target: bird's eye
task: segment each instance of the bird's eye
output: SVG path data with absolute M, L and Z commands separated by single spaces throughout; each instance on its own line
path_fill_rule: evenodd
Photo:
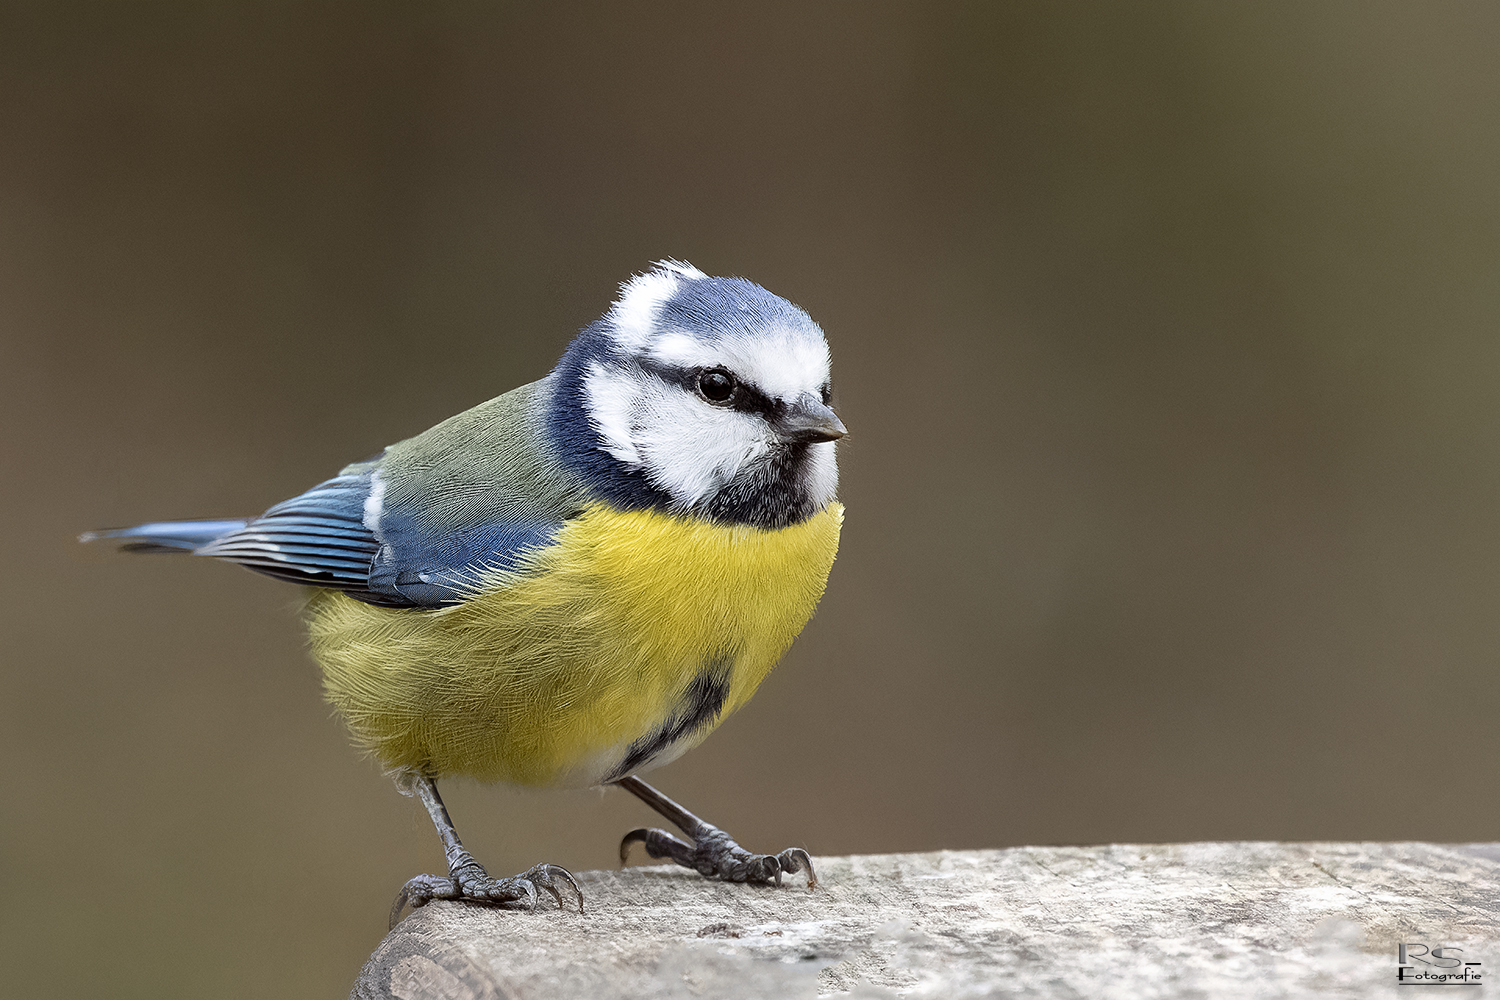
M 698 382 L 698 388 L 702 395 L 711 402 L 720 403 L 728 402 L 734 394 L 737 387 L 737 382 L 733 375 L 721 368 L 715 368 L 706 371 L 699 375 Z
M 832 389 L 831 382 L 825 382 L 820 388 L 820 392 L 821 400 L 824 405 L 828 405 L 831 401 Z

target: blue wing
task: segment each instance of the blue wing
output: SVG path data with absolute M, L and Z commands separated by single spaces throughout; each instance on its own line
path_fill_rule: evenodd
M 548 545 L 562 525 L 562 519 L 527 518 L 509 510 L 503 518 L 472 517 L 465 523 L 442 525 L 428 519 L 422 506 L 384 510 L 378 524 L 383 543 L 370 570 L 369 587 L 375 594 L 396 595 L 411 605 L 431 606 L 456 602 L 482 586 L 491 573 L 513 569 L 526 551 Z
M 79 540 L 116 539 L 125 550 L 136 552 L 180 552 L 222 559 L 288 582 L 341 590 L 362 601 L 389 607 L 434 607 L 458 602 L 483 584 L 492 572 L 512 569 L 526 551 L 549 543 L 564 520 L 508 505 L 497 511 L 480 489 L 466 501 L 462 492 L 433 496 L 419 495 L 390 509 L 381 505 L 376 473 L 364 472 L 338 476 L 271 508 L 258 519 L 156 522 L 129 528 L 84 533 Z
M 194 550 L 195 554 L 224 559 L 286 581 L 340 589 L 374 603 L 396 603 L 370 589 L 370 569 L 381 544 L 363 521 L 363 508 L 370 491 L 370 475 L 340 475 L 275 506 L 260 517 Z
M 593 494 L 563 467 L 545 432 L 545 402 L 550 382 L 543 380 L 484 403 L 368 460 L 345 468 L 341 474 L 249 521 L 164 522 L 86 536 L 116 538 L 133 550 L 186 552 L 223 559 L 282 580 L 341 590 L 360 600 L 389 607 L 432 607 L 459 602 L 499 572 L 515 568 L 527 552 L 548 544 L 568 519 L 580 513 Z
M 339 589 L 365 602 L 394 607 L 429 607 L 455 603 L 480 586 L 491 571 L 511 569 L 525 550 L 546 544 L 561 526 L 561 520 L 492 517 L 479 496 L 457 506 L 471 517 L 437 522 L 430 516 L 436 497 L 415 497 L 412 502 L 385 507 L 377 471 L 337 477 L 268 510 L 265 515 L 194 550 L 196 554 L 220 558 L 286 581 Z M 447 494 L 441 499 L 452 505 L 458 498 Z

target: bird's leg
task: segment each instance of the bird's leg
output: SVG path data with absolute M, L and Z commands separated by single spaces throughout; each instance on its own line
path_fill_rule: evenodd
M 406 776 L 401 783 L 419 798 L 426 809 L 443 843 L 449 873 L 446 877 L 427 874 L 416 876 L 406 883 L 394 902 L 390 917 L 390 926 L 394 928 L 405 904 L 415 909 L 434 899 L 459 900 L 490 904 L 500 904 L 524 900 L 528 908 L 535 910 L 539 889 L 547 890 L 557 901 L 560 908 L 565 905 L 558 886 L 565 886 L 574 896 L 581 913 L 583 909 L 583 896 L 572 875 L 560 866 L 541 864 L 512 878 L 493 879 L 463 846 L 432 778 L 424 775 Z
M 668 858 L 703 875 L 738 882 L 781 882 L 781 875 L 805 870 L 809 890 L 818 885 L 808 852 L 800 848 L 789 848 L 775 855 L 759 855 L 746 851 L 721 830 L 703 821 L 637 777 L 628 776 L 614 783 L 638 797 L 670 821 L 693 841 L 688 843 L 661 829 L 645 828 L 633 830 L 624 837 L 620 845 L 621 863 L 625 863 L 631 843 L 642 842 L 651 858 Z

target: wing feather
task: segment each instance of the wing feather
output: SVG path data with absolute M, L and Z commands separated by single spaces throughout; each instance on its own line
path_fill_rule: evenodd
M 526 552 L 549 543 L 566 520 L 583 510 L 589 499 L 587 488 L 565 470 L 548 441 L 544 419 L 551 381 L 543 380 L 484 403 L 411 439 L 391 446 L 373 459 L 349 466 L 338 476 L 273 507 L 261 516 L 192 550 L 197 554 L 224 559 L 283 580 L 337 589 L 365 602 L 394 607 L 431 607 L 455 603 L 495 578 L 493 573 L 514 568 Z

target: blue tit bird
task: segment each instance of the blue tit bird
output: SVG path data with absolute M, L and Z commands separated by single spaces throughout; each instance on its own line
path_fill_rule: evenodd
M 636 795 L 682 830 L 635 829 L 621 841 L 622 863 L 631 844 L 715 878 L 763 882 L 805 869 L 809 888 L 817 881 L 804 849 L 754 855 L 638 778 L 694 746 L 751 696 L 808 621 L 825 588 L 841 532 L 835 444 L 847 431 L 830 404 L 830 358 L 823 331 L 801 308 L 745 279 L 711 277 L 688 264 L 666 260 L 626 282 L 605 315 L 578 334 L 552 372 L 396 444 L 253 519 L 162 522 L 84 535 L 115 540 L 131 551 L 188 553 L 220 559 L 312 589 L 305 616 L 327 694 L 358 743 L 390 770 L 400 789 L 422 801 L 444 845 L 447 875 L 418 874 L 400 890 L 390 917 L 434 899 L 535 905 L 539 889 L 563 903 L 564 889 L 582 906 L 582 893 L 566 869 L 545 863 L 512 878 L 493 878 L 463 847 L 435 783 L 451 775 L 537 787 L 620 786 Z

